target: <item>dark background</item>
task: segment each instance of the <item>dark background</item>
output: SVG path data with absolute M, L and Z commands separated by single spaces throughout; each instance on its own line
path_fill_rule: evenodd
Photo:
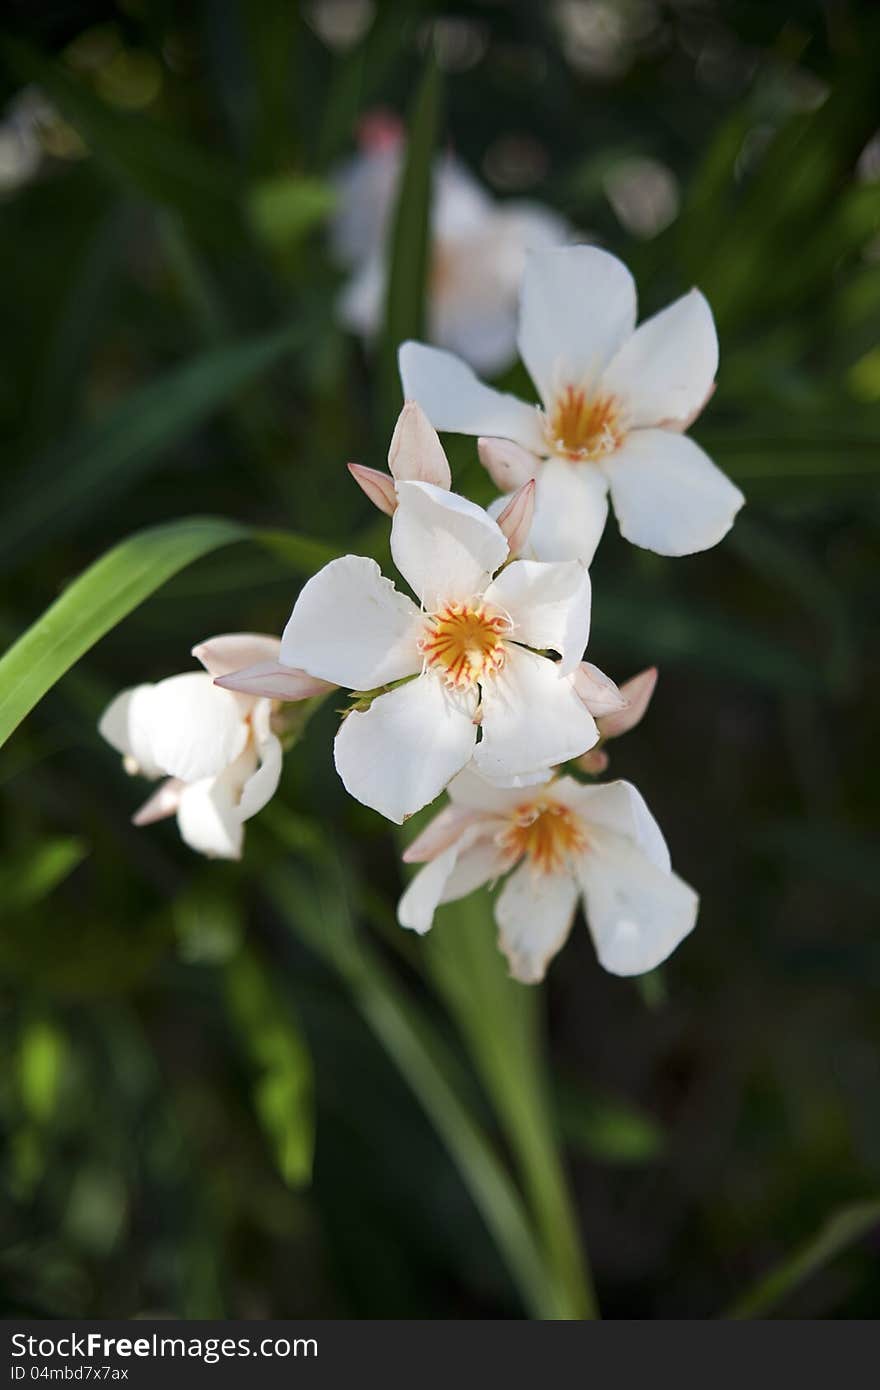
M 678 870 L 703 896 L 698 929 L 657 977 L 640 985 L 601 972 L 582 922 L 551 969 L 544 999 L 556 1118 L 605 1317 L 715 1317 L 849 1203 L 880 1197 L 880 962 L 876 752 L 880 259 L 878 16 L 871 3 L 378 4 L 366 34 L 347 49 L 326 42 L 317 5 L 130 3 L 8 6 L 3 98 L 35 82 L 57 107 L 38 171 L 2 196 L 4 500 L 0 508 L 0 639 L 12 639 L 100 552 L 141 525 L 199 512 L 292 529 L 343 550 L 384 534 L 342 466 L 349 457 L 381 468 L 387 443 L 374 359 L 337 327 L 332 304 L 343 278 L 325 250 L 326 173 L 353 150 L 356 117 L 379 104 L 407 116 L 432 30 L 443 86 L 442 138 L 496 194 L 546 200 L 632 265 L 645 314 L 697 283 L 714 306 L 722 348 L 718 392 L 693 433 L 748 496 L 733 532 L 712 552 L 672 562 L 624 545 L 610 523 L 595 562 L 593 660 L 619 680 L 656 661 L 662 675 L 648 719 L 612 751 L 612 772 L 635 780 L 664 829 Z M 219 630 L 281 630 L 301 579 L 276 554 L 239 545 L 192 566 L 135 612 L 54 689 L 0 754 L 0 971 L 3 1299 L 7 1316 L 114 1317 L 160 1311 L 188 1317 L 523 1317 L 523 1308 L 454 1163 L 324 949 L 340 913 L 447 1043 L 473 1111 L 505 1152 L 491 1100 L 423 967 L 423 947 L 393 927 L 400 845 L 379 817 L 347 799 L 329 764 L 334 713 L 324 708 L 286 764 L 280 797 L 252 824 L 242 864 L 205 864 L 179 843 L 173 824 L 137 832 L 127 822 L 140 794 L 94 731 L 98 713 L 117 688 L 187 669 L 191 644 Z M 870 1318 L 880 1301 L 876 1228 L 777 1305 L 780 1315 Z M 609 177 L 633 157 L 660 160 L 678 182 L 679 215 L 653 237 L 628 232 L 608 202 Z M 457 487 L 483 499 L 491 495 L 470 441 L 448 440 Z M 177 369 L 200 359 L 207 383 L 231 377 L 201 412 L 192 406 L 193 382 L 165 389 Z M 239 353 L 291 324 L 293 336 L 249 367 Z

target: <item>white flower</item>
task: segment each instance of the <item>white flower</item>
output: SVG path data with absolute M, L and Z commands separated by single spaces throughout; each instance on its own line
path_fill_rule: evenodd
M 516 303 L 528 251 L 567 242 L 569 230 L 561 217 L 533 201 L 514 201 L 497 204 L 456 159 L 448 155 L 435 164 L 431 221 L 432 239 L 428 294 L 428 335 L 431 341 L 458 353 L 480 371 L 491 375 L 511 363 L 516 353 Z M 336 179 L 340 205 L 331 230 L 334 248 L 339 259 L 355 269 L 345 289 L 338 307 L 345 325 L 369 340 L 377 333 L 384 316 L 389 224 L 402 167 L 402 142 L 386 132 L 373 148 L 353 158 Z
M 694 289 L 636 328 L 636 294 L 633 279 L 621 261 L 595 247 L 581 246 L 548 250 L 531 256 L 522 283 L 518 346 L 543 404 L 540 409 L 486 386 L 456 356 L 410 341 L 400 348 L 400 371 L 405 396 L 418 400 L 437 429 L 480 436 L 480 458 L 503 493 L 537 478 L 536 507 L 529 545 L 538 559 L 576 558 L 589 565 L 605 525 L 609 490 L 622 534 L 631 542 L 665 555 L 687 554 L 713 547 L 729 529 L 744 497 L 697 445 L 683 434 L 711 394 L 719 356 L 712 314 L 704 297 Z
M 669 956 L 695 924 L 699 900 L 693 890 L 672 872 L 664 838 L 637 789 L 623 781 L 588 787 L 564 776 L 529 791 L 498 789 L 467 770 L 449 785 L 450 802 L 404 853 L 405 861 L 424 863 L 405 891 L 398 907 L 399 923 L 422 934 L 430 928 L 437 905 L 459 899 L 511 871 L 494 906 L 501 950 L 508 958 L 512 976 L 525 983 L 538 982 L 569 934 L 579 897 L 583 899 L 585 914 L 601 965 L 612 974 L 630 976 L 653 969 Z
M 391 548 L 396 566 L 416 594 L 419 606 L 395 588 L 372 559 L 348 555 L 332 562 L 304 585 L 282 638 L 281 662 L 357 692 L 392 686 L 346 716 L 335 741 L 336 767 L 349 793 L 399 824 L 436 797 L 471 758 L 488 777 L 510 778 L 574 758 L 597 742 L 596 724 L 574 688 L 573 675 L 589 635 L 590 578 L 577 561 L 553 564 L 508 559 L 508 540 L 485 511 L 459 496 L 425 482 L 400 481 L 392 523 Z M 558 663 L 543 653 L 558 652 Z
M 206 641 L 192 651 L 207 670 L 177 675 L 154 684 L 144 684 L 119 694 L 106 710 L 99 723 L 100 734 L 123 755 L 126 771 L 152 779 L 167 778 L 132 819 L 139 826 L 176 814 L 182 838 L 190 847 L 210 857 L 240 859 L 245 822 L 265 806 L 275 792 L 281 773 L 282 748 L 272 728 L 273 701 L 218 688 L 213 679 L 248 663 L 270 664 L 277 660 L 280 644 L 277 638 L 252 634 L 229 634 Z

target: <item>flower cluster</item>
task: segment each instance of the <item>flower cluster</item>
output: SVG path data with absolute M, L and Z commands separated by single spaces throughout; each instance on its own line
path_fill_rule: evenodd
M 644 671 L 620 688 L 585 657 L 591 619 L 590 563 L 606 520 L 608 491 L 626 538 L 666 555 L 706 549 L 724 536 L 744 498 L 684 432 L 711 394 L 718 360 L 711 310 L 696 290 L 635 329 L 635 289 L 626 267 L 602 250 L 581 246 L 535 252 L 523 277 L 518 343 L 542 404 L 530 405 L 481 385 L 467 365 L 440 349 L 407 342 L 399 352 L 405 402 L 389 449 L 389 472 L 349 464 L 355 480 L 390 521 L 390 552 L 409 593 L 395 585 L 369 556 L 343 555 L 304 584 L 280 639 L 241 634 L 216 638 L 193 649 L 205 669 L 125 692 L 105 711 L 100 732 L 124 755 L 126 770 L 165 780 L 135 818 L 138 824 L 176 813 L 186 843 L 208 855 L 239 857 L 244 823 L 268 801 L 279 783 L 281 704 L 341 689 L 352 693 L 334 742 L 335 768 L 350 795 L 400 825 L 447 792 L 448 802 L 410 843 L 403 859 L 421 866 L 399 901 L 399 923 L 421 934 L 430 928 L 437 906 L 504 879 L 495 906 L 500 945 L 517 980 L 537 982 L 567 937 L 580 901 L 602 966 L 616 975 L 634 975 L 657 967 L 693 928 L 699 903 L 693 890 L 672 872 L 664 838 L 638 791 L 626 781 L 596 782 L 609 765 L 605 743 L 639 723 L 653 694 L 657 670 Z M 503 493 L 488 511 L 456 493 L 436 428 L 478 435 L 480 458 Z

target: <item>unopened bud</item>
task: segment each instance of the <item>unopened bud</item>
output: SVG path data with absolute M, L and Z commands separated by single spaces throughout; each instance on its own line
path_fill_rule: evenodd
M 393 479 L 388 475 L 379 471 L 357 463 L 348 463 L 349 472 L 369 499 L 379 510 L 388 515 L 393 515 L 397 505 L 397 498 Z
M 451 489 L 451 471 L 438 435 L 419 404 L 413 400 L 407 400 L 404 405 L 396 424 L 389 449 L 388 460 L 390 471 L 396 481 L 418 481 L 430 483 L 446 490 Z
M 535 479 L 530 479 L 515 493 L 497 518 L 497 524 L 507 539 L 511 558 L 517 556 L 525 546 L 531 529 L 534 513 Z
M 277 662 L 263 662 L 217 678 L 214 683 L 222 688 L 258 697 L 288 701 L 298 701 L 329 692 L 337 687 L 333 684 L 312 676 L 302 670 L 285 666 Z

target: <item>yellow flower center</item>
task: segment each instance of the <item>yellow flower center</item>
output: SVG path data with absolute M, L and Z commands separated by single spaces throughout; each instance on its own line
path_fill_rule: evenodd
M 482 604 L 468 604 L 451 602 L 437 612 L 427 616 L 425 633 L 418 644 L 428 667 L 438 672 L 448 686 L 457 690 L 465 690 L 503 668 L 506 654 L 504 637 L 511 632 L 511 622 L 506 616 L 488 611 Z
M 591 396 L 583 389 L 567 386 L 557 396 L 545 427 L 548 443 L 553 452 L 575 461 L 595 460 L 614 452 L 622 442 L 625 432 L 622 424 L 618 402 L 613 396 Z
M 563 868 L 570 857 L 583 852 L 588 844 L 582 821 L 571 809 L 547 795 L 525 803 L 513 811 L 505 828 L 498 833 L 497 842 L 503 853 L 510 854 L 511 864 L 526 856 L 535 870 L 545 874 L 557 872 Z

